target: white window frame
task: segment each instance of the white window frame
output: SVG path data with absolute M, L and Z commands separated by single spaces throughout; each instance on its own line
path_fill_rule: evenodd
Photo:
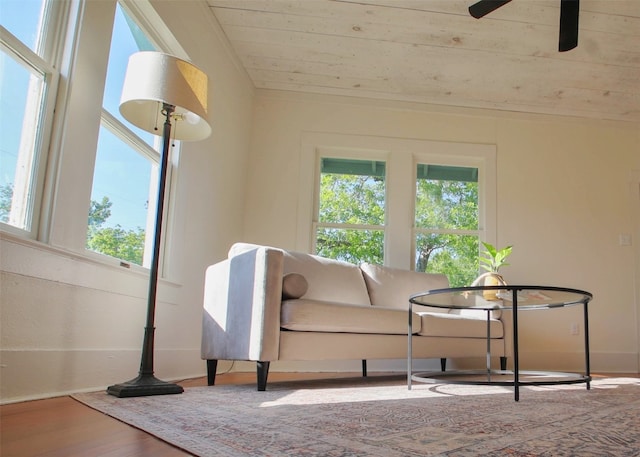
M 148 207 L 145 230 L 146 235 L 153 234 L 156 216 L 155 211 L 157 203 L 158 173 L 160 158 L 161 136 L 156 136 L 154 140 L 154 147 L 150 147 L 147 143 L 143 141 L 124 124 L 102 106 L 100 123 L 102 127 L 131 147 L 138 153 L 149 160 L 152 168 L 149 189 Z M 168 53 L 189 61 L 188 55 L 175 38 L 155 10 L 147 0 L 117 0 L 117 4 L 137 23 L 151 42 L 159 51 Z M 165 278 L 168 274 L 165 267 L 171 254 L 170 242 L 167 235 L 172 232 L 174 208 L 173 203 L 177 186 L 175 168 L 178 167 L 181 141 L 173 140 L 166 177 L 167 183 L 165 194 L 165 210 L 163 216 L 163 228 L 160 242 L 163 247 L 163 254 L 160 260 L 160 276 Z M 100 261 L 121 266 L 135 271 L 140 270 L 148 270 L 151 259 L 154 237 L 145 235 L 143 266 L 137 265 L 96 252 L 85 248 L 85 255 Z
M 474 167 L 479 169 L 478 194 L 479 215 L 478 228 L 480 240 L 495 244 L 497 236 L 496 223 L 497 188 L 496 159 L 496 146 L 492 144 L 464 143 L 327 133 L 305 132 L 302 136 L 300 159 L 298 218 L 296 249 L 308 252 L 314 252 L 317 211 L 316 203 L 319 190 L 320 157 L 329 154 L 333 157 L 386 161 L 386 210 L 384 262 L 387 266 L 411 270 L 414 264 L 416 163 L 436 163 Z
M 22 238 L 35 239 L 42 238 L 41 220 L 45 179 L 53 130 L 53 123 L 60 78 L 60 67 L 63 57 L 65 39 L 68 35 L 67 26 L 71 11 L 71 3 L 63 0 L 49 0 L 45 8 L 46 25 L 38 38 L 37 49 L 33 50 L 5 28 L 0 25 L 0 45 L 5 53 L 14 58 L 16 62 L 42 75 L 43 83 L 41 102 L 30 97 L 26 103 L 24 119 L 38 119 L 34 129 L 24 129 L 18 159 L 24 172 L 15 176 L 10 223 L 0 222 L 0 230 Z M 24 220 L 26 228 L 22 228 L 12 224 L 11 220 Z
M 316 153 L 314 203 L 314 215 L 312 223 L 312 252 L 316 252 L 317 230 L 320 228 L 334 228 L 344 230 L 360 230 L 364 231 L 371 230 L 382 231 L 386 239 L 386 221 L 388 217 L 387 210 L 387 177 L 385 173 L 385 212 L 384 217 L 385 221 L 383 225 L 357 224 L 336 223 L 322 222 L 319 221 L 319 196 L 321 180 L 321 162 L 322 158 L 348 159 L 356 160 L 384 162 L 388 169 L 388 153 L 379 151 L 362 149 L 363 150 L 320 147 L 316 149 Z
M 488 229 L 493 224 L 488 224 L 488 220 L 495 220 L 495 191 L 491 191 L 491 183 L 495 184 L 495 179 L 489 179 L 487 175 L 490 174 L 491 164 L 486 155 L 482 154 L 475 156 L 471 156 L 460 154 L 452 154 L 424 153 L 414 155 L 413 172 L 414 179 L 413 205 L 413 219 L 411 261 L 412 269 L 415 268 L 416 239 L 418 234 L 435 234 L 468 235 L 477 236 L 480 241 L 488 241 L 495 245 L 495 230 Z M 417 166 L 420 164 L 463 167 L 468 168 L 474 168 L 478 170 L 478 228 L 474 230 L 450 229 L 427 229 L 415 227 L 415 213 L 417 177 Z M 493 198 L 488 198 L 488 193 L 494 193 Z

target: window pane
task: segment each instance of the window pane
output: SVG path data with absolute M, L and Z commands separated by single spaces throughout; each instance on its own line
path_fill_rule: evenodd
M 94 174 L 87 246 L 91 250 L 125 260 L 139 265 L 143 265 L 143 256 L 145 244 L 145 229 L 147 225 L 147 211 L 149 204 L 149 192 L 152 173 L 157 172 L 151 162 L 104 127 L 100 130 L 98 150 Z
M 352 224 L 383 225 L 385 214 L 385 180 L 384 175 L 348 174 L 337 172 L 325 172 L 324 166 L 321 177 L 319 205 L 319 222 Z M 360 161 L 349 161 L 338 159 L 331 159 L 335 162 L 352 163 L 357 162 L 370 166 L 382 162 Z
M 478 275 L 479 267 L 478 261 L 479 243 L 479 236 L 469 235 L 439 234 L 418 234 L 416 238 L 416 260 L 415 271 L 446 274 L 452 287 L 458 287 L 469 286 Z
M 0 67 L 2 71 L 0 78 L 0 124 L 2 128 L 0 152 L 0 221 L 21 229 L 30 230 L 34 199 L 34 176 L 37 163 L 36 151 L 44 90 L 44 77 L 32 69 L 20 64 L 10 55 L 2 51 L 0 55 Z
M 474 168 L 440 165 L 418 164 L 417 169 L 415 218 L 415 226 L 417 231 L 415 245 L 415 271 L 446 274 L 452 286 L 469 286 L 478 274 L 479 235 L 477 234 L 479 225 L 478 190 L 478 169 Z
M 46 0 L 0 0 L 0 20 L 3 26 L 33 51 L 37 53 L 40 42 L 41 29 L 41 24 Z
M 357 264 L 364 262 L 383 264 L 383 256 L 384 234 L 383 230 L 365 230 L 325 228 L 321 228 L 317 230 L 316 239 L 316 253 L 321 256 L 345 261 Z
M 453 229 L 476 230 L 478 226 L 478 182 L 454 181 L 438 179 L 422 179 L 418 178 L 416 186 L 416 207 L 415 224 L 418 228 L 441 229 Z
M 125 129 L 113 122 L 107 123 L 103 120 L 98 143 L 87 235 L 87 249 L 141 265 L 145 265 L 145 235 L 148 230 L 153 230 L 154 213 L 157 190 L 157 164 L 147 151 L 139 150 L 121 140 L 125 132 L 119 136 L 113 132 Z M 103 102 L 103 108 L 122 123 L 143 142 L 152 147 L 159 143 L 157 136 L 136 127 L 126 121 L 119 112 L 121 93 L 127 66 L 130 55 L 139 51 L 156 50 L 139 27 L 118 4 L 116 8 Z M 151 216 L 151 225 L 147 222 Z
M 103 102 L 103 107 L 111 114 L 126 125 L 138 136 L 153 148 L 155 136 L 127 122 L 120 114 L 119 107 L 124 78 L 129 58 L 131 54 L 141 51 L 155 50 L 132 19 L 128 17 L 118 4 L 116 12 L 111 44 Z M 160 130 L 163 122 L 160 118 Z
M 316 254 L 357 264 L 362 262 L 383 263 L 385 210 L 385 181 L 386 163 L 378 161 L 331 158 L 322 158 L 319 197 L 318 227 L 316 233 Z

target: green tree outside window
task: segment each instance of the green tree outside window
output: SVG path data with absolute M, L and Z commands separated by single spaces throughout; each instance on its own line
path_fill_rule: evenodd
M 479 233 L 478 188 L 478 168 L 419 164 L 417 170 L 415 212 L 415 271 L 446 274 L 452 286 L 470 285 L 478 274 Z M 385 162 L 330 158 L 323 158 L 321 164 L 318 218 L 316 225 L 316 254 L 357 264 L 364 262 L 383 264 L 386 193 L 385 184 Z
M 145 231 L 143 228 L 129 229 L 124 229 L 118 224 L 113 227 L 104 226 L 111 214 L 112 203 L 106 195 L 100 202 L 92 200 L 88 218 L 88 225 L 87 248 L 93 251 L 107 255 L 139 265 L 143 265 L 143 260 L 145 240 Z
M 346 261 L 357 264 L 364 262 L 383 264 L 384 246 L 385 194 L 385 162 L 338 159 L 322 159 L 319 202 L 319 211 L 316 235 L 316 253 L 322 256 Z
M 478 223 L 478 189 L 476 169 L 447 167 L 460 172 L 440 179 L 432 179 L 419 173 L 416 185 L 416 205 L 415 216 L 416 238 L 416 260 L 415 267 L 416 271 L 434 272 L 446 274 L 452 286 L 469 286 L 478 274 L 478 258 L 479 246 Z

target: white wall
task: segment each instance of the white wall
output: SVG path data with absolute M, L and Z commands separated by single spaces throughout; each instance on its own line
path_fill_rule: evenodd
M 226 48 L 203 2 L 153 0 L 154 5 L 192 60 L 210 76 L 212 136 L 203 142 L 186 144 L 180 157 L 169 258 L 170 281 L 161 281 L 156 320 L 156 375 L 171 380 L 204 374 L 204 364 L 199 358 L 202 287 L 204 267 L 224 257 L 231 242 L 241 240 L 295 248 L 301 220 L 298 213 L 301 144 L 304 133 L 313 132 L 497 145 L 497 243 L 515 245 L 511 266 L 503 270 L 509 282 L 545 283 L 578 287 L 593 291 L 592 330 L 593 369 L 604 371 L 638 371 L 638 269 L 634 262 L 640 263 L 640 127 L 632 125 L 443 108 L 342 98 L 287 95 L 260 91 L 255 92 Z M 0 241 L 0 281 L 1 343 L 0 400 L 4 402 L 51 396 L 73 391 L 101 389 L 137 375 L 146 307 L 147 275 L 89 259 L 83 253 L 85 221 L 76 217 L 88 208 L 99 113 L 100 97 L 114 6 L 113 0 L 89 1 L 69 101 L 68 119 L 58 164 L 63 179 L 54 188 L 51 245 L 4 236 Z M 569 336 L 569 324 L 577 319 L 575 309 L 530 314 L 524 329 L 523 363 L 546 366 L 579 364 L 580 337 Z M 633 233 L 633 246 L 618 246 L 618 234 Z M 312 368 L 305 364 L 291 364 L 293 370 Z M 328 364 L 325 369 L 340 369 L 341 364 Z
M 312 132 L 361 135 L 370 137 L 494 144 L 497 150 L 497 241 L 499 245 L 514 244 L 510 264 L 502 271 L 509 283 L 554 285 L 586 289 L 595 297 L 590 307 L 592 368 L 601 371 L 638 372 L 638 322 L 639 306 L 636 294 L 639 271 L 636 264 L 640 243 L 638 183 L 632 191 L 640 166 L 640 129 L 638 125 L 472 110 L 459 110 L 406 104 L 370 103 L 355 99 L 306 96 L 261 91 L 256 99 L 245 223 L 247 241 L 301 250 L 309 248 L 296 242 L 298 231 L 312 231 L 308 218 L 298 216 L 298 194 L 301 188 L 300 175 L 301 154 L 307 153 L 300 143 Z M 530 312 L 522 317 L 521 348 L 523 366 L 539 369 L 580 369 L 584 364 L 581 308 L 575 307 L 562 310 Z M 620 246 L 619 234 L 634 234 L 633 246 Z M 580 335 L 570 335 L 570 325 L 575 322 L 580 324 Z M 395 203 L 410 205 L 410 201 Z
M 55 185 L 49 244 L 3 236 L 0 242 L 1 357 L 0 400 L 4 402 L 57 395 L 73 391 L 98 389 L 134 378 L 138 373 L 146 310 L 148 275 L 145 271 L 127 269 L 87 257 L 83 251 L 100 112 L 102 89 L 115 4 L 113 0 L 87 1 L 70 91 L 58 165 L 61 178 Z M 200 335 L 203 280 L 206 266 L 223 258 L 230 244 L 241 238 L 253 88 L 229 54 L 204 3 L 192 1 L 170 2 L 158 1 L 153 4 L 192 60 L 208 74 L 210 86 L 210 119 L 214 132 L 206 141 L 184 144 L 179 161 L 167 260 L 168 280 L 160 281 L 156 311 L 156 343 L 155 372 L 160 379 L 170 380 L 203 375 L 206 366 L 200 359 Z

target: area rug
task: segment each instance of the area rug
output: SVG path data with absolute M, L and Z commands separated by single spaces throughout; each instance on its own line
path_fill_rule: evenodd
M 469 457 L 474 456 L 618 456 L 625 457 L 640 456 L 640 378 L 610 378 L 594 380 L 590 391 L 583 385 L 544 386 L 520 388 L 520 402 L 515 402 L 512 388 L 496 386 L 470 386 L 447 384 L 415 384 L 409 392 L 403 377 L 370 377 L 364 378 L 269 383 L 266 392 L 257 392 L 254 385 L 228 385 L 186 388 L 184 394 L 120 399 L 101 392 L 74 395 L 75 399 L 93 408 L 149 433 L 198 457 L 289 456 L 357 457 L 364 456 L 395 457 L 428 456 Z

